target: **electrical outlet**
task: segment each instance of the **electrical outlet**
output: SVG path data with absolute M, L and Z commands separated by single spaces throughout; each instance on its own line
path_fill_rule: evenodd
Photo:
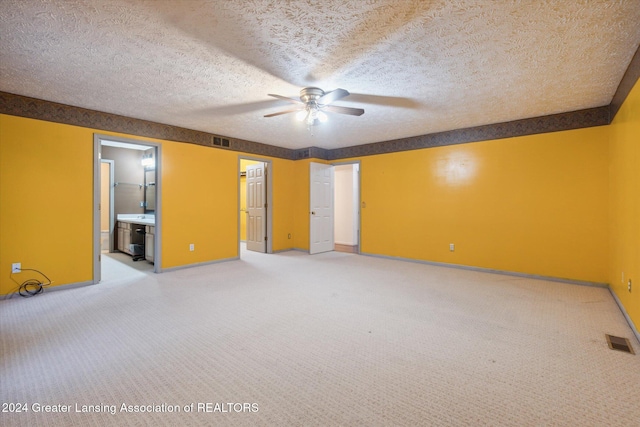
M 194 251 L 195 250 L 195 246 L 193 243 L 189 245 L 189 249 L 190 251 Z
M 455 251 L 455 244 L 451 243 L 449 246 L 449 248 L 451 252 Z
M 288 234 L 288 239 L 291 239 L 291 233 Z
M 630 278 L 628 281 L 628 292 L 632 292 L 632 281 Z
M 12 273 L 20 273 L 21 271 L 21 263 L 13 263 L 12 266 Z

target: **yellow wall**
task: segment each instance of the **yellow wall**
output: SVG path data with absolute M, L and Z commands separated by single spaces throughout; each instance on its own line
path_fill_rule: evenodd
M 182 143 L 164 142 L 163 146 L 162 193 L 162 228 L 163 268 L 172 267 L 236 257 L 238 242 L 238 164 L 238 152 Z M 287 235 L 293 227 L 293 217 L 289 211 L 294 199 L 288 183 L 295 181 L 289 166 L 293 161 L 264 157 L 272 164 L 273 194 L 273 251 L 279 251 L 292 248 L 291 240 L 287 240 Z M 197 250 L 191 252 L 187 249 L 192 242 Z
M 601 283 L 607 282 L 608 154 L 606 127 L 583 129 L 365 157 L 361 158 L 362 202 L 367 205 L 361 211 L 362 252 L 367 253 L 472 266 Z M 449 243 L 455 244 L 455 252 L 450 252 Z
M 93 280 L 93 134 L 106 132 L 85 128 L 5 115 L 0 115 L 0 271 L 10 272 L 12 262 L 21 262 L 23 268 L 35 268 L 44 272 L 58 285 L 87 282 Z M 166 268 L 237 257 L 238 183 L 238 153 L 195 145 L 112 133 L 118 136 L 156 142 L 162 144 L 162 268 Z M 293 215 L 290 208 L 294 203 L 292 161 L 272 158 L 274 171 L 274 250 L 285 250 L 294 246 L 287 236 L 293 229 Z M 0 274 L 0 294 L 12 293 L 19 285 L 6 274 Z M 13 276 L 19 284 L 32 276 L 24 272 Z M 189 243 L 195 244 L 195 251 L 189 251 Z
M 0 294 L 7 294 L 17 289 L 18 285 L 9 278 L 11 263 L 20 262 L 23 268 L 38 269 L 47 275 L 56 285 L 88 281 L 92 280 L 93 217 L 93 138 L 91 130 L 47 122 L 0 115 Z M 24 272 L 12 276 L 19 284 L 30 278 L 43 279 L 32 272 Z
M 162 257 L 163 268 L 206 262 L 212 260 L 237 257 L 237 184 L 237 153 L 197 145 L 165 142 L 162 146 Z M 189 251 L 189 244 L 194 244 L 195 248 L 193 252 Z
M 611 132 L 610 151 L 610 174 L 611 188 L 609 201 L 610 211 L 610 235 L 609 284 L 624 306 L 635 325 L 636 330 L 640 330 L 640 140 L 640 83 L 636 82 L 634 87 L 609 127 Z M 628 279 L 632 279 L 632 293 L 627 290 Z
M 274 217 L 273 226 L 273 238 L 272 247 L 273 251 L 281 251 L 294 248 L 294 236 L 295 230 L 294 209 L 291 208 L 298 205 L 298 200 L 302 195 L 297 192 L 296 182 L 301 178 L 296 167 L 297 162 L 281 159 L 273 158 L 271 171 L 273 187 L 272 190 L 273 213 Z
M 294 247 L 298 249 L 309 250 L 309 192 L 310 188 L 309 165 L 310 159 L 296 161 L 293 168 L 296 178 L 294 190 L 297 197 L 294 209 L 294 232 L 293 237 L 294 243 Z

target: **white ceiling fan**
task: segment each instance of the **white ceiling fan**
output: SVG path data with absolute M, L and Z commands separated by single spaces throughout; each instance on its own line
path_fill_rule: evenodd
M 346 89 L 337 89 L 325 93 L 322 89 L 315 87 L 305 87 L 300 92 L 300 100 L 295 99 L 274 94 L 267 95 L 296 104 L 297 106 L 294 108 L 266 115 L 263 117 L 272 117 L 289 113 L 297 112 L 296 117 L 299 121 L 305 121 L 309 125 L 313 125 L 327 121 L 327 116 L 325 112 L 337 113 L 358 116 L 364 114 L 364 109 L 330 105 L 334 101 L 344 98 L 350 94 Z

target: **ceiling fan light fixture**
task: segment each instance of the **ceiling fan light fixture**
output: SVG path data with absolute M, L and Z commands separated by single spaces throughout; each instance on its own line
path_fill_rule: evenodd
M 349 92 L 344 89 L 336 89 L 330 92 L 325 92 L 321 89 L 316 87 L 305 87 L 300 92 L 300 100 L 295 99 L 275 94 L 267 94 L 270 96 L 282 100 L 297 104 L 297 108 L 290 109 L 265 115 L 264 117 L 272 117 L 294 112 L 296 112 L 295 118 L 300 122 L 305 121 L 308 126 L 313 126 L 318 124 L 327 122 L 328 118 L 327 114 L 320 110 L 324 109 L 329 112 L 358 116 L 363 114 L 364 110 L 360 108 L 356 108 L 330 105 L 334 101 L 339 100 L 349 95 Z
M 309 113 L 305 108 L 304 110 L 300 110 L 295 116 L 297 121 L 301 121 L 305 120 L 305 119 Z
M 310 112 L 307 116 L 306 122 L 308 126 L 312 126 L 315 124 L 316 120 L 316 116 L 314 112 Z

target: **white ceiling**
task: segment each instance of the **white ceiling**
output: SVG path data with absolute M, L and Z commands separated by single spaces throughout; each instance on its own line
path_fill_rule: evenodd
M 292 0 L 213 0 L 2 0 L 0 11 L 0 91 L 1 91 L 288 148 L 319 147 L 330 149 L 608 105 L 640 42 L 640 0 L 476 0 Z M 268 118 L 262 116 L 291 107 L 287 102 L 266 96 L 271 93 L 297 98 L 303 86 L 319 86 L 327 91 L 344 87 L 353 94 L 333 104 L 366 109 L 363 117 L 331 114 L 329 122 L 309 128 L 289 114 Z

